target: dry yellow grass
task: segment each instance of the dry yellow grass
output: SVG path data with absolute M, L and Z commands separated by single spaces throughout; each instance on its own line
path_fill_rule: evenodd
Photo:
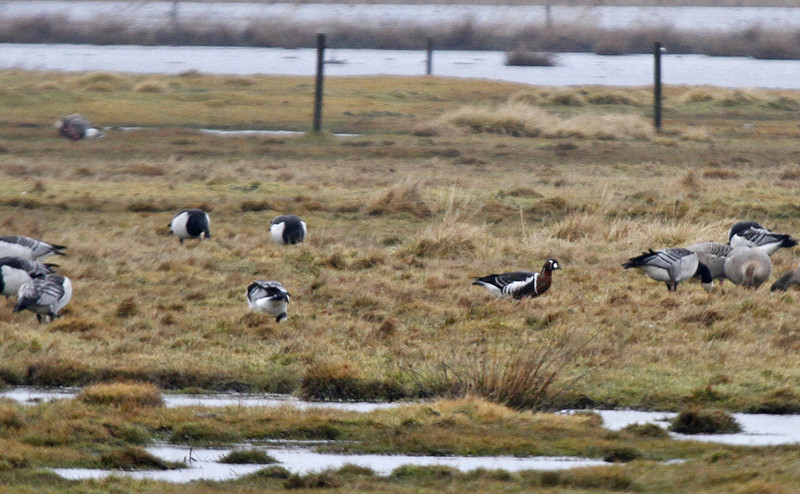
M 0 308 L 1 376 L 6 383 L 82 385 L 115 378 L 149 382 L 161 388 L 245 389 L 303 393 L 308 396 L 381 398 L 451 392 L 451 379 L 435 370 L 447 365 L 479 370 L 476 348 L 500 355 L 507 349 L 572 336 L 558 364 L 558 403 L 678 408 L 690 400 L 740 410 L 799 408 L 795 293 L 747 292 L 731 286 L 709 297 L 689 281 L 676 294 L 619 264 L 644 250 L 723 239 L 732 221 L 749 218 L 793 234 L 800 226 L 794 191 L 798 129 L 786 112 L 762 104 L 778 97 L 798 98 L 794 92 L 750 91 L 747 106 L 760 116 L 756 132 L 742 132 L 743 116 L 678 102 L 690 88 L 668 88 L 667 96 L 676 103 L 661 135 L 649 135 L 648 105 L 586 105 L 557 108 L 544 96 L 540 107 L 508 99 L 531 89 L 511 84 L 419 78 L 396 80 L 331 79 L 327 97 L 331 130 L 351 130 L 360 136 L 222 137 L 198 134 L 209 114 L 197 109 L 210 101 L 244 102 L 218 112 L 221 125 L 242 129 L 267 114 L 275 117 L 261 127 L 308 127 L 304 113 L 312 85 L 304 78 L 154 77 L 167 93 L 140 92 L 134 88 L 147 79 L 109 74 L 55 75 L 56 79 L 110 85 L 111 93 L 80 92 L 93 120 L 104 125 L 140 124 L 159 128 L 130 131 L 109 129 L 104 140 L 72 143 L 56 137 L 50 124 L 78 88 L 36 90 L 51 76 L 12 71 L 1 75 L 6 90 L 24 96 L 21 101 L 3 99 L 0 210 L 2 234 L 25 234 L 70 246 L 60 269 L 74 280 L 75 293 L 61 320 L 39 327 L 30 316 Z M 545 297 L 518 302 L 494 299 L 483 289 L 470 285 L 470 277 L 517 269 L 539 270 L 547 257 L 556 257 L 563 266 Z M 445 131 L 415 136 L 412 130 L 458 113 L 470 100 L 472 107 L 461 112 L 485 125 L 533 126 L 539 118 L 579 129 L 550 137 L 516 137 L 503 133 Z M 243 290 L 252 280 L 280 279 L 292 293 L 289 320 L 280 325 L 247 311 Z M 165 226 L 180 208 L 207 207 L 212 218 L 212 240 L 180 246 Z M 266 232 L 272 216 L 297 213 L 310 225 L 306 243 L 298 246 L 277 246 Z M 791 251 L 774 255 L 776 274 L 797 264 Z M 370 120 L 348 114 L 373 111 L 377 103 L 393 112 Z M 524 365 L 499 359 L 498 376 Z M 575 94 L 590 102 L 596 88 L 577 88 Z

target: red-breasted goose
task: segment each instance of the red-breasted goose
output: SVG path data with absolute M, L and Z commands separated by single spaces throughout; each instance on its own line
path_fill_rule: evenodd
M 494 295 L 500 297 L 512 297 L 516 299 L 520 299 L 524 297 L 537 297 L 543 294 L 550 288 L 552 281 L 552 271 L 557 270 L 561 268 L 557 260 L 551 258 L 546 261 L 540 273 L 525 271 L 518 271 L 499 274 L 493 274 L 483 277 L 475 278 L 472 284 L 485 287 Z

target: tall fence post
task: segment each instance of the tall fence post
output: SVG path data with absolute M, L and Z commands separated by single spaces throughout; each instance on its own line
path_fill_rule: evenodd
M 313 119 L 313 128 L 314 132 L 320 132 L 322 127 L 322 109 L 323 87 L 324 75 L 323 77 L 324 65 L 325 34 L 317 34 L 317 66 Z
M 432 75 L 432 69 L 433 47 L 433 42 L 432 38 L 427 38 L 426 51 L 427 55 L 426 60 L 426 75 Z
M 662 46 L 660 42 L 655 42 L 654 47 L 654 116 L 653 114 L 655 131 L 660 132 L 661 128 L 662 112 L 662 93 L 661 70 L 661 60 Z

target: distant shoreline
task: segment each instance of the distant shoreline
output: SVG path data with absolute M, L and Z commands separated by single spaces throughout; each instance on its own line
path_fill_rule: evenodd
M 277 18 L 253 20 L 244 25 L 235 26 L 219 20 L 197 23 L 178 17 L 174 23 L 167 19 L 145 25 L 117 19 L 71 20 L 57 14 L 7 18 L 0 21 L 0 43 L 23 43 L 168 46 L 229 46 L 279 48 L 310 48 L 315 46 L 317 33 L 327 33 L 329 48 L 352 49 L 417 50 L 425 49 L 427 39 L 431 39 L 435 50 L 509 51 L 528 51 L 550 53 L 576 52 L 603 55 L 621 55 L 651 53 L 654 42 L 660 42 L 671 54 L 696 54 L 714 56 L 733 56 L 775 60 L 800 60 L 800 29 L 754 25 L 730 31 L 677 29 L 670 26 L 642 26 L 626 28 L 604 28 L 579 22 L 545 25 L 537 21 L 522 25 L 480 24 L 471 19 L 456 20 L 431 26 L 424 23 L 398 23 L 390 28 L 382 25 L 344 21 L 320 22 Z

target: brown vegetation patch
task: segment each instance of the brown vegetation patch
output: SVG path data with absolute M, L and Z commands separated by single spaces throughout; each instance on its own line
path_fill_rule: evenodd
M 722 168 L 708 168 L 703 171 L 702 175 L 704 178 L 723 179 L 735 179 L 740 178 L 740 175 L 735 171 Z
M 144 450 L 137 447 L 129 446 L 123 448 L 117 449 L 104 453 L 100 456 L 100 465 L 106 469 L 129 470 L 137 470 L 141 469 L 152 470 L 169 470 L 171 465 L 164 461 Z
M 91 385 L 82 389 L 76 398 L 86 404 L 94 405 L 111 406 L 128 408 L 157 407 L 163 406 L 163 401 L 161 393 L 157 387 L 149 383 L 129 382 L 117 382 L 113 383 L 103 383 Z
M 735 433 L 741 431 L 741 427 L 731 415 L 724 411 L 720 410 L 708 409 L 690 408 L 680 412 L 668 429 L 673 432 L 685 434 L 712 434 Z
M 338 362 L 331 361 L 315 363 L 309 367 L 301 382 L 300 389 L 300 396 L 307 399 L 340 401 L 345 400 L 396 400 L 406 396 L 405 391 L 396 384 L 363 378 L 353 366 L 345 362 Z
M 391 187 L 371 199 L 364 208 L 365 213 L 371 215 L 389 215 L 406 213 L 418 218 L 423 218 L 428 217 L 432 214 L 431 210 L 422 198 L 421 190 L 421 186 L 419 182 L 406 181 Z

